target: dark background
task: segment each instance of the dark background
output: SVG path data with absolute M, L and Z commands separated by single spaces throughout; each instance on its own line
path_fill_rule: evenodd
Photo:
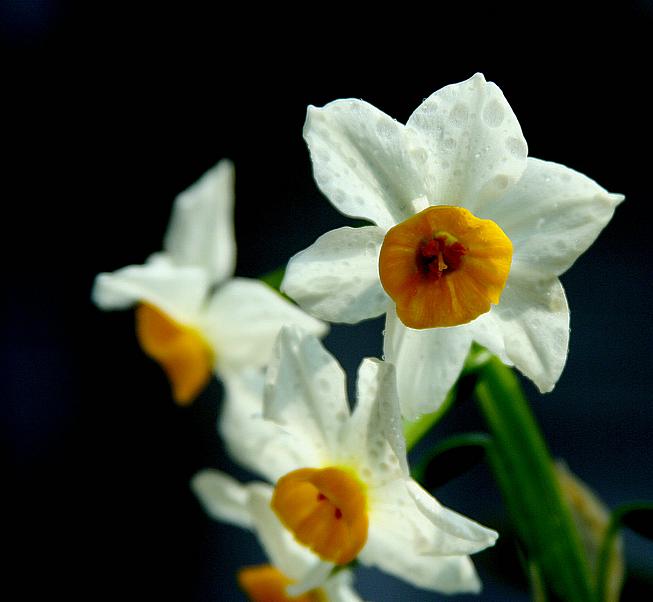
M 650 67 L 653 8 L 651 2 L 626 2 L 599 9 L 590 4 L 573 10 L 548 4 L 499 11 L 464 5 L 458 15 L 404 4 L 359 15 L 354 5 L 306 5 L 291 12 L 279 6 L 217 5 L 211 10 L 181 3 L 166 9 L 40 0 L 0 3 L 2 142 L 2 340 L 0 354 L 3 537 L 8 557 L 0 587 L 15 592 L 7 600 L 26 600 L 63 595 L 67 599 L 120 599 L 237 600 L 233 574 L 241 565 L 263 560 L 252 536 L 208 520 L 187 487 L 192 474 L 207 465 L 232 470 L 214 431 L 221 388 L 216 382 L 189 410 L 173 405 L 162 371 L 137 349 L 131 312 L 101 313 L 88 299 L 95 274 L 142 261 L 160 246 L 174 196 L 224 156 L 236 162 L 237 275 L 255 277 L 279 266 L 325 231 L 347 223 L 316 190 L 301 132 L 307 106 L 349 96 L 365 99 L 401 121 L 432 91 L 481 71 L 501 87 L 519 119 L 533 156 L 558 161 L 590 175 L 610 191 L 626 193 L 627 199 L 597 243 L 563 278 L 572 311 L 572 335 L 568 365 L 554 392 L 542 397 L 525 385 L 552 451 L 593 487 L 609 506 L 653 495 L 651 372 L 650 232 L 651 116 Z M 501 546 L 476 556 L 485 586 L 483 600 L 528 600 L 497 490 L 482 466 L 434 492 L 442 502 L 502 532 Z M 377 320 L 354 327 L 335 327 L 326 341 L 352 379 L 362 356 L 380 354 L 382 323 Z M 629 534 L 625 547 L 631 571 L 623 599 L 647 599 L 653 595 L 653 545 Z M 358 573 L 361 595 L 374 600 L 438 599 L 370 571 Z M 457 406 L 435 435 L 484 428 L 472 402 Z

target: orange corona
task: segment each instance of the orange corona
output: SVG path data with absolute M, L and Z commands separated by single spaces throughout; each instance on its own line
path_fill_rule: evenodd
M 144 352 L 155 360 L 163 367 L 171 384 L 174 400 L 181 405 L 189 405 L 206 386 L 212 373 L 213 354 L 208 344 L 197 330 L 178 323 L 153 305 L 142 303 L 136 309 L 136 329 L 138 340 Z
M 290 472 L 278 481 L 272 499 L 271 505 L 283 524 L 290 530 L 298 541 L 308 547 L 324 560 L 340 564 L 346 564 L 354 560 L 367 541 L 368 525 L 367 502 L 364 485 L 347 470 L 335 467 L 320 469 L 304 468 Z
M 290 596 L 286 592 L 286 588 L 293 582 L 277 569 L 270 565 L 260 565 L 245 568 L 238 572 L 238 582 L 241 588 L 247 595 L 252 602 L 326 602 L 326 598 L 320 590 L 313 590 L 296 597 Z
M 397 315 L 406 326 L 417 329 L 455 326 L 469 322 L 490 309 L 491 305 L 498 303 L 509 274 L 512 257 L 512 242 L 494 221 L 477 218 L 464 208 L 449 206 L 435 206 L 428 208 L 390 229 L 384 239 L 379 258 L 379 272 L 382 286 L 396 304 Z

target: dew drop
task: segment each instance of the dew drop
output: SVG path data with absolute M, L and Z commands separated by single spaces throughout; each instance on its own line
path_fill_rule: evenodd
M 377 244 L 374 242 L 370 241 L 366 244 L 365 251 L 367 255 L 376 255 L 377 251 Z
M 527 153 L 527 148 L 525 143 L 523 140 L 513 137 L 509 137 L 505 143 L 507 150 L 514 156 L 518 158 L 522 158 L 526 157 Z
M 416 148 L 411 151 L 411 154 L 416 161 L 420 163 L 425 163 L 428 159 L 426 150 L 425 150 L 421 148 Z
M 443 142 L 444 148 L 448 150 L 452 150 L 455 147 L 456 143 L 455 139 L 451 137 L 446 137 Z
M 467 121 L 469 112 L 467 106 L 461 103 L 457 103 L 453 108 L 450 114 L 450 117 L 453 124 L 458 127 L 462 127 Z
M 483 119 L 486 124 L 491 127 L 496 127 L 500 126 L 504 119 L 504 110 L 500 103 L 495 99 L 492 99 L 485 107 L 482 114 Z
M 510 178 L 508 176 L 500 174 L 495 177 L 494 180 L 495 187 L 500 190 L 503 190 L 507 188 L 510 182 Z
M 385 119 L 379 119 L 377 122 L 377 130 L 378 134 L 382 137 L 390 138 L 395 134 L 396 130 L 392 121 L 389 121 Z

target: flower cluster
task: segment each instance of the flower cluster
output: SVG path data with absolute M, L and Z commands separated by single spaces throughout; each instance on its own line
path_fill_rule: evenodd
M 607 192 L 591 179 L 564 166 L 529 157 L 519 123 L 499 88 L 478 74 L 467 81 L 445 87 L 427 98 L 403 125 L 361 100 L 338 100 L 321 108 L 309 107 L 304 134 L 310 150 L 316 183 L 332 204 L 347 216 L 366 219 L 371 225 L 331 230 L 289 261 L 281 289 L 299 308 L 259 281 L 231 277 L 235 263 L 233 224 L 233 166 L 224 160 L 176 200 L 162 252 L 152 255 L 144 264 L 97 276 L 93 296 L 102 309 L 136 308 L 136 331 L 143 350 L 162 365 L 171 383 L 173 398 L 180 404 L 192 403 L 214 372 L 226 385 L 219 430 L 233 459 L 265 480 L 242 484 L 216 470 L 204 470 L 193 478 L 192 487 L 210 516 L 256 532 L 271 564 L 243 569 L 237 579 L 251 600 L 360 600 L 352 585 L 352 561 L 378 568 L 422 588 L 448 593 L 480 591 L 480 583 L 469 555 L 494 544 L 497 533 L 443 506 L 411 477 L 402 423 L 436 411 L 458 378 L 473 340 L 522 372 L 544 392 L 553 389 L 568 355 L 569 309 L 559 277 L 594 240 L 624 197 Z M 353 323 L 385 314 L 384 360 L 364 358 L 358 370 L 356 404 L 349 408 L 343 369 L 318 339 L 327 333 L 326 322 Z

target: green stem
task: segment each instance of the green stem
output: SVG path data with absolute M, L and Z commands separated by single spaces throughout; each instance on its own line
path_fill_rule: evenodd
M 448 410 L 456 399 L 456 386 L 454 386 L 447 395 L 443 403 L 436 412 L 425 414 L 416 420 L 411 422 L 407 421 L 404 422 L 404 433 L 406 441 L 406 448 L 409 452 L 420 439 L 427 433 L 428 433 Z
M 543 583 L 564 599 L 579 602 L 595 600 L 588 564 L 568 506 L 564 499 L 553 471 L 552 460 L 514 372 L 495 357 L 478 369 L 479 378 L 475 393 L 480 408 L 485 417 L 493 438 L 492 445 L 488 446 L 488 458 L 502 492 L 506 505 L 525 547 L 528 559 L 541 568 Z
M 602 602 L 606 599 L 608 575 L 608 566 L 615 537 L 617 534 L 621 525 L 621 519 L 624 513 L 623 509 L 617 509 L 612 514 L 608 526 L 604 535 L 599 554 L 597 569 L 597 601 Z
M 632 516 L 632 513 L 645 511 L 653 513 L 653 503 L 645 501 L 636 501 L 623 504 L 614 509 L 611 514 L 610 520 L 604 534 L 599 553 L 596 576 L 598 589 L 597 600 L 603 602 L 607 599 L 608 589 L 608 583 L 610 575 L 609 567 L 616 537 L 621 527 L 628 524 L 628 515 Z M 647 516 L 646 520 L 648 525 L 650 525 L 650 521 Z M 629 525 L 637 530 L 636 525 Z

